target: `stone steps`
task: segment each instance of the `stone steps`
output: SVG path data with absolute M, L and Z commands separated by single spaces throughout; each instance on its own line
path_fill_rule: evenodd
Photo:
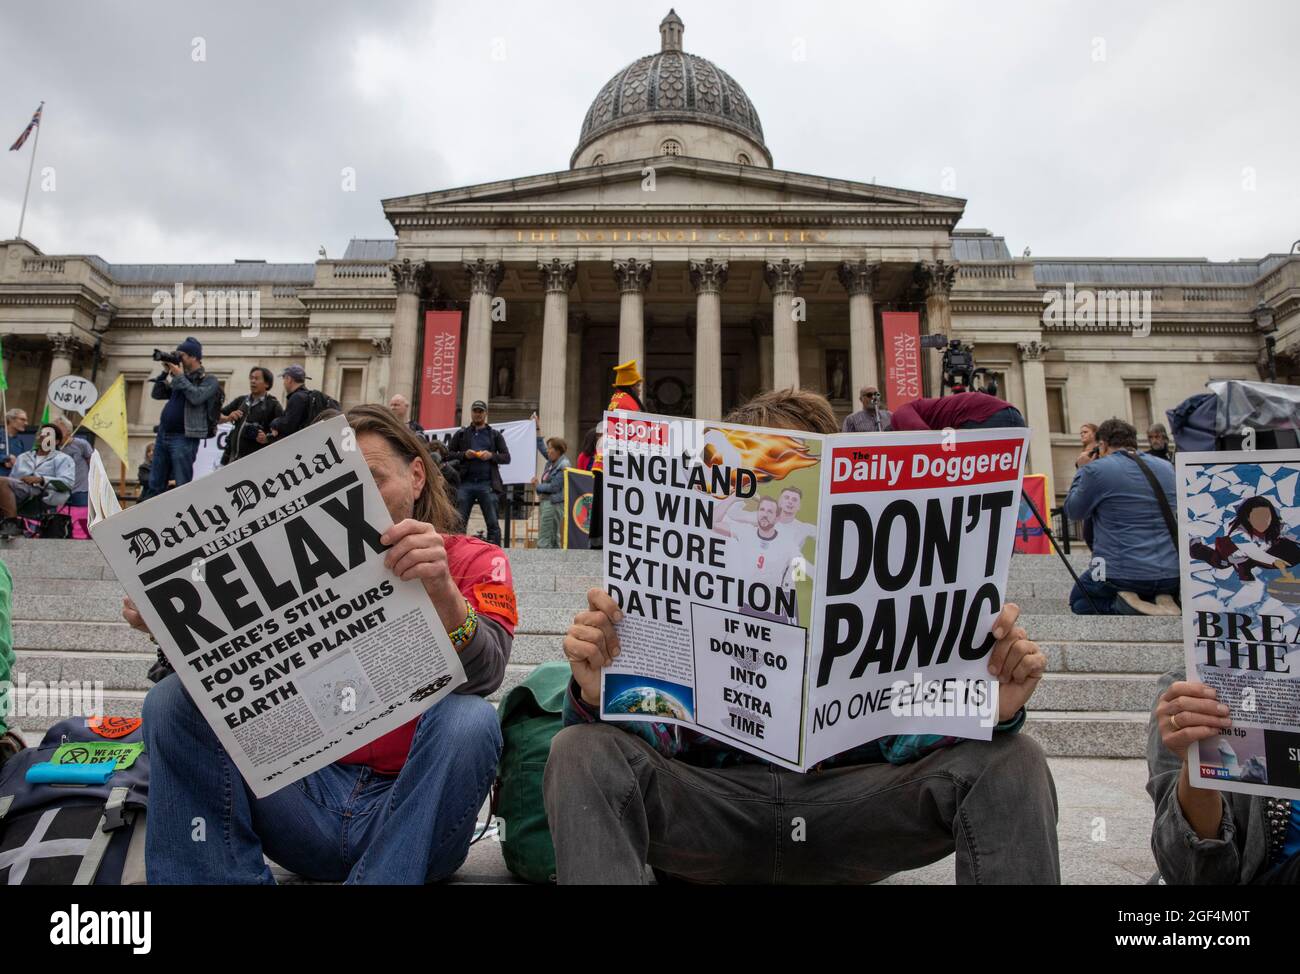
M 1021 606 L 1023 624 L 1048 654 L 1049 674 L 1035 694 L 1030 729 L 1052 755 L 1140 757 L 1143 753 L 1146 719 L 1158 674 L 1181 664 L 1181 621 L 1176 618 L 1070 616 L 1065 600 L 1072 583 L 1058 558 L 1019 556 L 1012 561 L 1008 594 Z M 122 589 L 93 544 L 20 540 L 0 547 L 0 555 L 15 576 L 14 635 L 19 670 L 29 679 L 101 682 L 107 711 L 124 715 L 138 715 L 155 649 L 146 637 L 124 625 L 120 616 Z M 562 659 L 560 641 L 588 588 L 600 585 L 601 556 L 594 552 L 559 552 L 522 549 L 509 552 L 520 609 L 520 621 L 503 686 L 489 698 L 497 702 L 539 663 Z M 30 717 L 14 722 L 37 734 L 52 720 Z M 1085 555 L 1071 558 L 1077 569 L 1087 567 Z

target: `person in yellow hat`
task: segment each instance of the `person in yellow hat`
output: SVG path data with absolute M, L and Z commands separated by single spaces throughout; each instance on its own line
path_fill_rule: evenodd
M 606 411 L 645 411 L 641 400 L 643 379 L 638 370 L 636 359 L 614 366 L 614 389 Z M 603 548 L 603 490 L 603 436 L 598 445 L 592 467 L 593 475 L 593 489 L 589 523 L 589 544 L 591 548 Z

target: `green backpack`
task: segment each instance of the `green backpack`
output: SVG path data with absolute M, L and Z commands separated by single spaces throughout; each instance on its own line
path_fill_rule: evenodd
M 556 879 L 555 855 L 543 800 L 543 775 L 552 739 L 563 727 L 562 709 L 572 671 L 566 661 L 552 661 L 537 666 L 529 676 L 506 695 L 499 709 L 503 740 L 493 813 L 502 821 L 501 847 L 507 868 L 517 877 L 533 883 L 554 883 Z

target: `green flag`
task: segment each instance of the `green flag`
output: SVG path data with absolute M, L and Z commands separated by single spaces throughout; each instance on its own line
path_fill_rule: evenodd
M 50 407 L 47 401 L 45 405 L 41 420 L 41 425 L 44 425 L 50 422 Z
M 7 391 L 7 380 L 4 367 L 2 347 L 0 347 L 0 392 Z

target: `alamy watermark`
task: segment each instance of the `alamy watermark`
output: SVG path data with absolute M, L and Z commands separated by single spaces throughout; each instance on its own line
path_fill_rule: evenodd
M 0 681 L 0 714 L 7 711 L 9 718 L 46 717 L 87 717 L 104 713 L 104 685 L 102 681 L 28 680 L 26 673 L 14 673 L 12 681 Z
M 1042 319 L 1044 325 L 1060 328 L 1105 328 L 1131 331 L 1133 337 L 1144 338 L 1150 335 L 1152 292 L 1148 290 L 1129 290 L 1077 288 L 1071 282 L 1062 290 L 1047 290 L 1041 296 L 1045 306 Z
M 176 283 L 171 291 L 160 289 L 151 295 L 154 306 L 151 318 L 156 327 L 215 328 L 239 328 L 242 337 L 258 337 L 261 329 L 261 289 L 237 289 L 187 290 L 184 284 Z

